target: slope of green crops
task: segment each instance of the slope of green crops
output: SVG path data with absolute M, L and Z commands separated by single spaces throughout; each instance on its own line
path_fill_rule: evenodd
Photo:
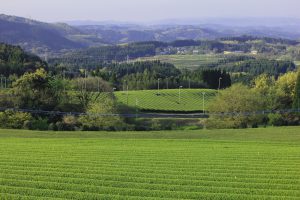
M 0 199 L 240 199 L 300 199 L 300 126 L 291 128 L 277 128 L 238 130 L 226 130 L 177 132 L 117 132 L 113 133 L 101 132 L 39 132 L 4 130 L 0 131 Z
M 174 89 L 172 90 L 160 90 L 159 92 L 156 90 L 152 90 L 130 91 L 128 93 L 128 105 L 132 107 L 136 107 L 141 110 L 173 111 L 199 111 L 203 110 L 203 92 L 205 92 L 204 100 L 205 100 L 204 108 L 206 109 L 206 107 L 210 100 L 215 96 L 216 92 L 215 90 L 199 89 L 181 89 L 179 97 L 179 89 Z M 118 102 L 127 105 L 127 91 L 123 92 L 116 92 L 115 94 L 117 98 Z
M 162 55 L 146 58 L 142 58 L 142 60 L 159 60 L 163 62 L 166 62 L 174 64 L 177 68 L 182 69 L 189 69 L 193 70 L 198 68 L 202 66 L 206 66 L 210 64 L 214 64 L 218 62 L 219 60 L 224 59 L 224 55 L 220 54 L 204 54 L 202 55 Z

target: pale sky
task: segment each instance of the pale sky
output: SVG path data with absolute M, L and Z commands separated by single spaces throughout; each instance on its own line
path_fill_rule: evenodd
M 48 22 L 66 21 L 75 20 L 85 20 L 104 21 L 108 20 L 136 22 L 149 22 L 166 19 L 197 19 L 211 17 L 234 17 L 238 18 L 247 17 L 285 17 L 300 18 L 300 0 L 0 0 L 0 13 L 9 15 L 13 15 L 25 17 Z

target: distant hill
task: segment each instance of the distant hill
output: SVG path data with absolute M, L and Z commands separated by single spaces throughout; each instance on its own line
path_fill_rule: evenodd
M 129 43 L 133 42 L 152 41 L 157 41 L 170 42 L 176 40 L 182 40 L 191 39 L 195 40 L 204 39 L 212 39 L 224 36 L 227 36 L 227 34 L 222 34 L 212 30 L 194 26 L 150 26 L 128 25 L 85 25 L 83 26 L 77 26 L 77 28 L 86 33 L 91 33 L 97 35 L 105 42 L 111 44 Z
M 170 24 L 146 25 L 140 25 L 127 23 L 109 22 L 95 22 L 91 21 L 83 22 L 72 22 L 73 26 L 63 23 L 46 23 L 20 17 L 6 15 L 2 14 L 0 17 L 0 42 L 21 46 L 25 50 L 41 56 L 44 58 L 59 54 L 60 55 L 71 50 L 91 47 L 95 47 L 120 44 L 149 41 L 156 41 L 169 42 L 177 40 L 197 40 L 210 39 L 210 40 L 227 37 L 234 37 L 244 35 L 292 39 L 300 39 L 300 31 L 297 20 L 289 23 L 283 21 L 276 26 L 276 20 L 270 22 L 270 26 L 257 26 L 254 22 L 244 19 L 235 23 L 231 23 L 224 21 L 199 21 L 195 21 L 190 25 L 178 24 L 170 22 L 164 22 Z M 246 26 L 240 26 L 244 21 Z M 88 23 L 95 23 L 89 26 Z
M 42 55 L 47 52 L 58 52 L 63 50 L 83 48 L 88 47 L 94 45 L 101 45 L 104 43 L 100 39 L 92 35 L 87 34 L 76 28 L 63 23 L 57 23 L 53 24 L 49 23 L 45 23 L 29 19 L 13 16 L 3 15 L 3 13 L 0 17 L 0 42 L 15 45 L 19 45 L 24 49 L 28 51 L 32 52 L 36 54 Z
M 26 49 L 26 50 L 39 51 L 38 47 L 39 48 L 55 50 L 78 48 L 85 47 L 80 44 L 70 40 L 65 37 L 66 34 L 71 33 L 76 33 L 80 32 L 73 28 L 66 25 L 64 27 L 60 24 L 49 24 L 35 21 L 23 18 L 3 15 L 0 15 L 0 41 L 6 43 L 19 45 Z

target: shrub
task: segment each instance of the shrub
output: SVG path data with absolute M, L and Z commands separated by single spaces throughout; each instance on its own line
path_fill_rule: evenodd
M 39 118 L 34 120 L 31 123 L 30 129 L 33 130 L 48 130 L 48 119 Z
M 31 115 L 32 114 L 21 112 L 16 112 L 12 110 L 7 110 L 5 111 L 0 113 L 0 124 L 1 128 L 7 128 L 20 129 L 24 127 L 25 122 L 28 124 L 33 119 Z
M 277 114 L 272 113 L 268 115 L 269 120 L 269 124 L 273 126 L 281 126 L 285 125 L 285 121 L 283 117 L 282 116 L 282 115 L 275 113 Z
M 211 117 L 207 121 L 207 128 L 246 128 L 251 125 L 257 123 L 261 123 L 263 119 L 263 115 L 256 115 L 253 111 L 258 111 L 263 109 L 262 98 L 260 94 L 254 90 L 247 87 L 241 84 L 236 84 L 232 86 L 232 87 L 222 91 L 216 97 L 209 105 L 209 112 L 211 113 Z
M 82 124 L 83 130 L 122 130 L 126 125 L 120 117 L 113 114 L 117 114 L 116 106 L 114 100 L 110 98 L 105 98 L 107 99 L 103 99 L 101 103 L 97 102 L 93 103 L 88 106 L 87 115 L 86 115 L 79 117 L 78 122 Z
M 50 123 L 48 127 L 48 130 L 53 131 L 57 131 L 57 127 L 55 123 Z

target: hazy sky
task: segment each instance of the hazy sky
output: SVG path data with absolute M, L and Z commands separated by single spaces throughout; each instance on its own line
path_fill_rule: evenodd
M 109 20 L 138 22 L 150 22 L 165 19 L 173 19 L 177 18 L 184 19 L 196 19 L 208 17 L 295 17 L 300 18 L 300 0 L 0 0 L 0 13 L 19 16 L 28 17 L 39 20 L 51 22 L 73 20 L 91 20 L 102 21 Z

